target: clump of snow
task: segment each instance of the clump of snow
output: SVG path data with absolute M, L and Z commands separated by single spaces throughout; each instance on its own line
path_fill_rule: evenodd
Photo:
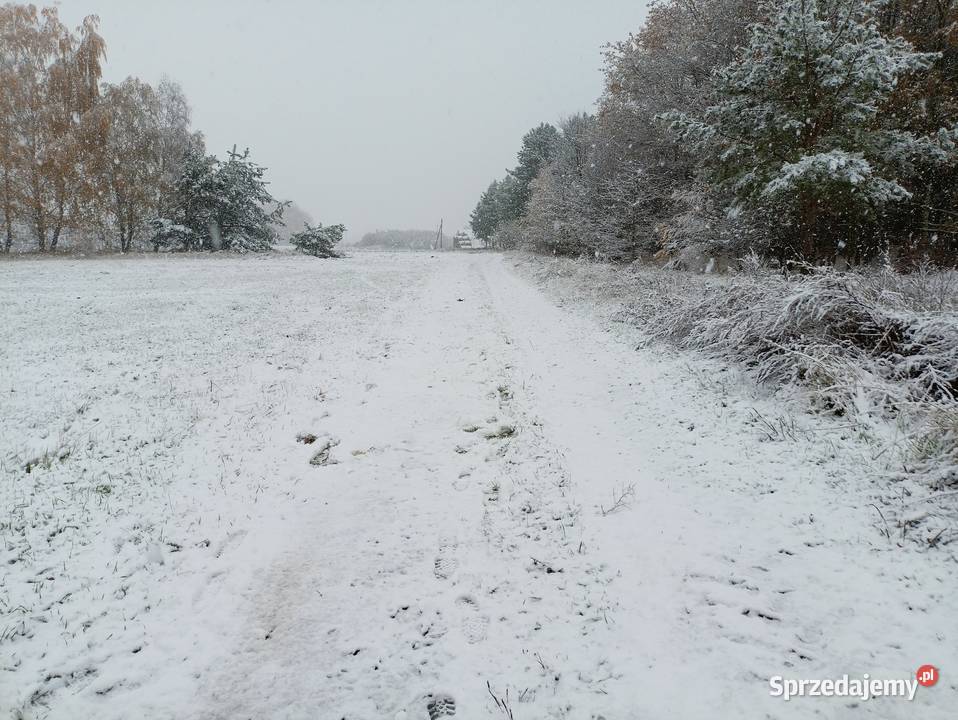
M 860 189 L 864 197 L 873 203 L 882 204 L 904 200 L 912 195 L 896 182 L 887 180 L 877 176 L 871 163 L 860 154 L 848 153 L 841 150 L 829 150 L 831 151 L 804 156 L 794 163 L 785 163 L 774 178 L 766 184 L 762 190 L 762 195 L 773 195 L 795 192 L 803 185 L 811 184 L 840 183 Z

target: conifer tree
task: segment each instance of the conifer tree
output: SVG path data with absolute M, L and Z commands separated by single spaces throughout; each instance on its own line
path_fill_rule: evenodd
M 289 242 L 302 253 L 322 258 L 339 257 L 334 247 L 341 241 L 346 228 L 341 224 L 326 226 L 319 224 L 314 226 L 307 222 L 304 230 L 292 234 Z
M 710 106 L 700 120 L 678 111 L 662 115 L 682 141 L 687 141 L 704 156 L 709 178 L 730 191 L 737 208 L 771 210 L 788 221 L 779 254 L 813 260 L 828 257 L 857 242 L 858 246 L 844 251 L 861 255 L 876 249 L 863 246 L 866 228 L 877 221 L 883 208 L 910 196 L 896 180 L 895 167 L 934 152 L 931 142 L 901 130 L 884 130 L 876 116 L 904 73 L 926 69 L 936 56 L 915 52 L 906 40 L 881 36 L 875 16 L 875 4 L 861 0 L 787 0 L 779 6 L 768 5 L 771 20 L 754 26 L 744 56 L 717 73 L 718 103 Z
M 234 150 L 229 153 L 229 160 L 224 162 L 213 156 L 191 151 L 180 177 L 175 184 L 174 192 L 176 205 L 172 216 L 153 220 L 154 242 L 161 246 L 187 250 L 228 250 L 261 252 L 269 250 L 276 241 L 276 224 L 281 222 L 283 212 L 288 203 L 277 202 L 268 189 L 268 182 L 264 179 L 265 169 L 250 160 L 248 149 L 241 154 Z
M 515 181 L 514 191 L 508 196 L 500 195 L 504 204 L 501 210 L 510 220 L 518 220 L 525 210 L 532 192 L 531 185 L 541 170 L 554 160 L 559 146 L 559 132 L 552 124 L 542 123 L 525 134 L 522 140 L 522 144 L 517 156 L 517 166 L 508 173 Z
M 476 236 L 484 240 L 488 240 L 495 233 L 500 221 L 497 202 L 500 181 L 494 180 L 482 194 L 470 217 L 470 226 Z

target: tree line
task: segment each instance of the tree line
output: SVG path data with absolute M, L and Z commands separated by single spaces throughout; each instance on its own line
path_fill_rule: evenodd
M 67 232 L 93 240 L 98 248 L 124 252 L 148 246 L 155 250 L 267 250 L 276 242 L 287 203 L 277 201 L 269 190 L 264 168 L 252 161 L 248 150 L 230 150 L 224 160 L 207 153 L 203 134 L 191 128 L 191 108 L 180 85 L 166 78 L 155 87 L 132 76 L 117 84 L 100 83 L 106 48 L 97 17 L 91 14 L 73 31 L 59 19 L 57 8 L 9 3 L 0 6 L 0 216 L 3 222 L 3 252 L 24 240 L 39 252 L 55 252 Z M 302 249 L 313 248 L 319 254 L 331 254 L 329 243 L 342 238 L 342 227 L 305 224 L 288 239 Z
M 516 166 L 482 193 L 471 219 L 474 234 L 501 246 L 520 245 L 557 254 L 586 254 L 622 261 L 643 257 L 677 257 L 692 248 L 736 258 L 753 252 L 779 262 L 865 262 L 884 255 L 903 265 L 926 260 L 952 265 L 958 262 L 958 0 L 657 0 L 639 32 L 605 47 L 604 88 L 595 112 L 536 127 L 523 137 Z
M 359 247 L 382 247 L 394 249 L 431 249 L 436 245 L 437 235 L 436 230 L 401 230 L 392 229 L 388 230 L 378 230 L 364 234 L 358 244 Z

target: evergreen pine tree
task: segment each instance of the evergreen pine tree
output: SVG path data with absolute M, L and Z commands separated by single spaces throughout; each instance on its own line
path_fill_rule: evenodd
M 754 26 L 744 56 L 716 74 L 719 102 L 709 107 L 701 120 L 676 111 L 662 116 L 681 139 L 703 154 L 709 177 L 731 192 L 736 207 L 764 211 L 783 219 L 786 235 L 777 248 L 779 255 L 815 260 L 830 257 L 852 243 L 844 252 L 861 256 L 876 251 L 864 244 L 883 207 L 907 198 L 910 194 L 896 180 L 896 167 L 934 152 L 934 143 L 903 131 L 883 129 L 878 113 L 903 74 L 928 68 L 936 56 L 916 52 L 904 39 L 882 37 L 875 18 L 876 4 L 865 0 L 787 0 L 767 6 L 770 21 Z
M 494 180 L 482 194 L 470 217 L 470 226 L 476 236 L 484 240 L 488 240 L 495 233 L 500 221 L 497 202 L 499 182 Z
M 304 230 L 291 235 L 290 243 L 303 253 L 317 257 L 324 258 L 339 257 L 334 247 L 341 241 L 346 228 L 341 224 L 324 226 L 320 223 L 316 227 L 306 222 Z
M 522 140 L 522 145 L 517 157 L 518 164 L 509 174 L 515 181 L 514 194 L 506 199 L 505 210 L 511 220 L 519 219 L 524 212 L 532 192 L 531 185 L 541 170 L 555 159 L 559 144 L 559 132 L 552 124 L 542 123 L 525 134 Z
M 281 222 L 283 211 L 288 203 L 278 203 L 268 189 L 268 183 L 264 180 L 265 169 L 251 161 L 248 149 L 242 153 L 230 152 L 227 162 L 195 152 L 188 157 L 181 175 L 173 187 L 176 201 L 173 217 L 156 219 L 152 223 L 155 232 L 154 243 L 187 250 L 207 250 L 268 251 L 276 241 L 276 224 Z

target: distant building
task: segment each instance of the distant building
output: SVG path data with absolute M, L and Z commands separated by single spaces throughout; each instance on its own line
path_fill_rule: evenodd
M 465 250 L 482 249 L 485 245 L 483 241 L 477 238 L 471 238 L 465 231 L 458 231 L 453 237 L 453 248 Z

